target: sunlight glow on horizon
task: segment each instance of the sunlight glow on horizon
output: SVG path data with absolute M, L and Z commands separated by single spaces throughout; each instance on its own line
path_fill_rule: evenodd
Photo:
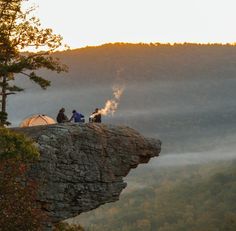
M 48 27 L 52 28 L 54 32 L 62 35 L 65 42 L 72 48 L 76 48 L 88 46 L 95 46 L 107 43 L 114 43 L 118 42 L 131 43 L 185 43 L 236 43 L 236 32 L 233 27 L 236 21 L 236 15 L 234 11 L 236 4 L 236 0 L 138 0 L 83 0 L 69 0 L 65 1 L 52 0 L 48 1 L 42 0 L 31 0 L 28 2 L 38 5 L 36 12 L 36 16 L 40 18 L 43 27 Z

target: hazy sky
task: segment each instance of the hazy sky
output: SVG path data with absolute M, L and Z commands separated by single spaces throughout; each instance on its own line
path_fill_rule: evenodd
M 64 1 L 60 0 L 29 0 L 39 6 L 37 10 L 37 14 L 40 18 L 43 25 L 49 27 L 53 28 L 55 32 L 60 34 L 64 37 L 64 41 L 73 48 L 91 45 L 96 45 L 111 42 L 186 42 L 221 42 L 223 43 L 236 41 L 236 31 L 235 27 L 236 21 L 236 0 L 70 0 Z

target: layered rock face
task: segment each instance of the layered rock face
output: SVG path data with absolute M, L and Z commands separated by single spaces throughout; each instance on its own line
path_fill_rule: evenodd
M 31 127 L 27 128 L 15 129 L 24 133 L 34 139 L 40 150 L 40 161 L 33 165 L 29 173 L 30 177 L 37 180 L 40 186 L 38 199 L 42 207 L 48 214 L 52 223 L 55 223 L 93 209 L 105 203 L 112 202 L 118 200 L 121 192 L 126 186 L 122 178 L 127 175 L 131 168 L 135 168 L 139 163 L 147 163 L 150 158 L 159 155 L 161 148 L 161 142 L 157 140 L 145 138 L 136 131 L 127 127 L 91 123 L 87 124 L 76 124 L 68 123 L 68 124 Z

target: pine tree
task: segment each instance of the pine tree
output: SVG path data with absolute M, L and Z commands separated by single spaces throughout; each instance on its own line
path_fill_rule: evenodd
M 40 20 L 32 15 L 32 12 L 36 9 L 32 7 L 26 10 L 22 10 L 22 4 L 29 0 L 0 0 L 0 90 L 0 101 L 1 105 L 0 118 L 0 126 L 8 125 L 10 124 L 7 120 L 7 96 L 23 90 L 23 89 L 15 85 L 14 86 L 14 81 L 19 75 L 15 74 L 21 74 L 37 84 L 43 89 L 45 89 L 50 86 L 50 82 L 37 74 L 36 70 L 43 68 L 58 72 L 66 71 L 66 66 L 60 64 L 59 60 L 49 55 L 58 48 L 62 46 L 62 37 L 59 35 L 53 34 L 52 29 L 46 28 L 47 29 L 41 28 Z M 35 50 L 33 52 L 23 52 L 30 48 Z M 39 49 L 44 51 L 37 52 Z

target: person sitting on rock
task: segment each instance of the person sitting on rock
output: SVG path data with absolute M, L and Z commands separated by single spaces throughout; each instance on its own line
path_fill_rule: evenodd
M 65 114 L 65 109 L 63 108 L 62 107 L 59 111 L 59 112 L 56 119 L 58 123 L 61 123 L 68 122 L 68 118 Z
M 101 123 L 101 114 L 98 108 L 95 109 L 95 110 L 90 116 L 89 120 L 90 122 Z
M 75 110 L 72 111 L 72 116 L 69 121 L 70 123 L 73 119 L 75 123 L 81 122 L 85 122 L 84 117 L 84 115 L 80 113 Z

